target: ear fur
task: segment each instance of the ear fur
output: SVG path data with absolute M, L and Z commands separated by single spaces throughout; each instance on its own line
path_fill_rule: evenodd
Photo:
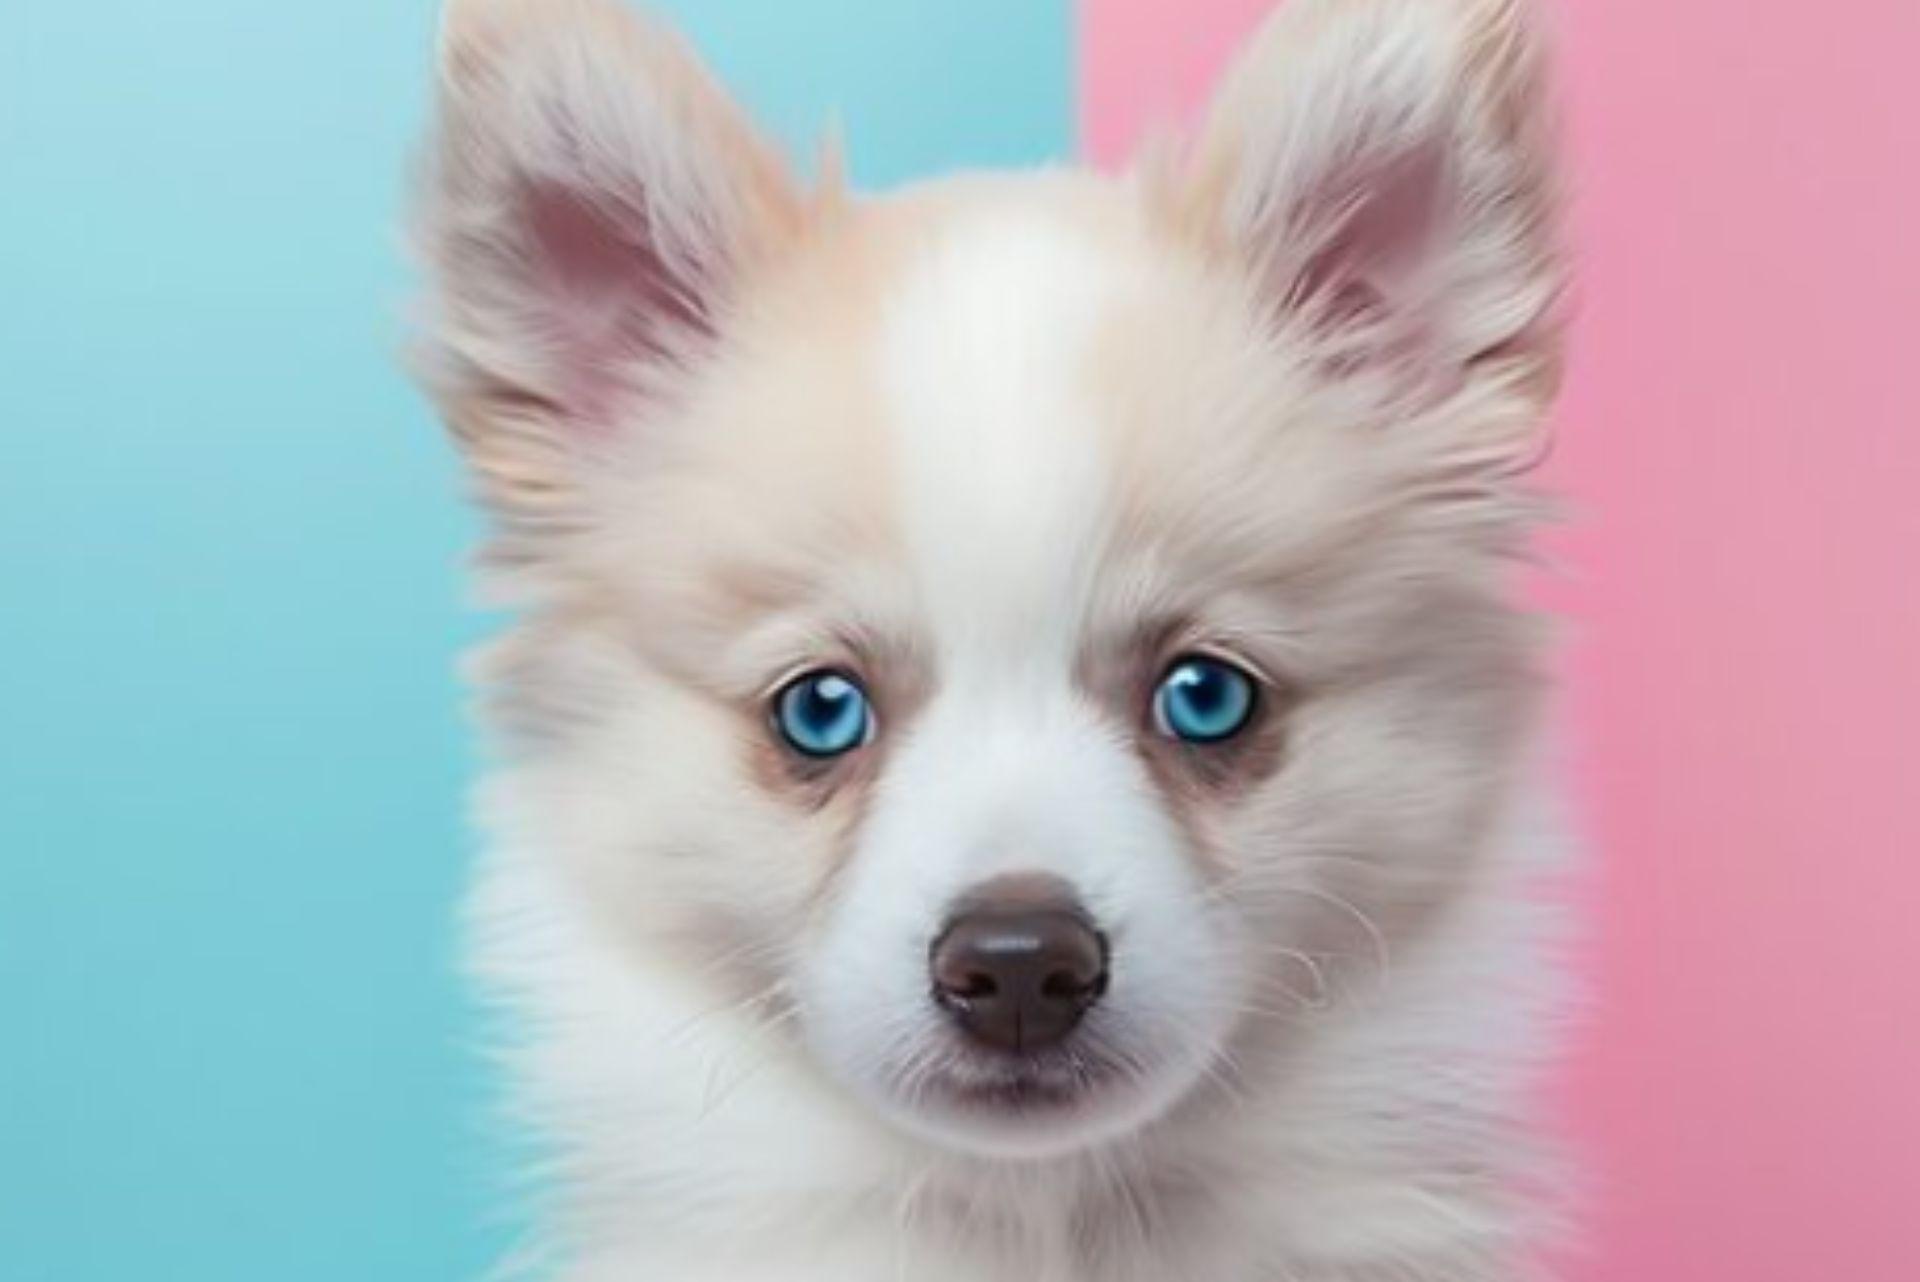
M 429 147 L 415 227 L 433 287 L 423 356 L 426 379 L 470 462 L 483 497 L 508 522 L 521 525 L 566 520 L 578 460 L 633 423 L 715 339 L 741 278 L 795 233 L 804 202 L 779 160 L 676 37 L 643 21 L 614 0 L 451 0 L 441 34 L 437 122 Z
M 1401 410 L 1424 409 L 1492 378 L 1542 410 L 1556 386 L 1560 366 L 1559 301 L 1564 285 L 1556 224 L 1559 196 L 1536 20 L 1522 0 L 1288 0 L 1260 31 L 1224 82 L 1186 165 L 1174 175 L 1168 203 L 1185 231 L 1239 263 L 1278 330 L 1332 374 L 1370 376 Z

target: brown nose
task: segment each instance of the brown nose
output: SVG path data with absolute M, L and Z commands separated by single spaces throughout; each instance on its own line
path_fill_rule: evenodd
M 934 1000 L 974 1039 L 1001 1051 L 1023 1052 L 1044 1048 L 1062 1040 L 1104 993 L 1108 983 L 1106 943 L 1071 897 L 1065 893 L 1031 894 L 1032 881 L 1022 881 L 1020 894 L 994 894 L 992 882 L 967 900 L 932 947 L 930 962 Z

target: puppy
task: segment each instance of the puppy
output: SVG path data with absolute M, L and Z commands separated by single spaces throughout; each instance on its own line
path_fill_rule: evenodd
M 1517 0 L 1290 0 L 1251 45 L 1195 136 L 1115 178 L 1077 171 L 962 177 L 873 198 L 846 193 L 830 159 L 803 185 L 675 39 L 608 0 L 454 0 L 416 228 L 432 286 L 422 369 L 492 521 L 482 580 L 517 619 L 476 665 L 497 760 L 480 794 L 491 845 L 472 904 L 475 970 L 505 1011 L 516 1110 L 539 1143 L 543 1274 L 573 1282 L 1354 1282 L 1511 1278 L 1530 1236 L 1538 1160 L 1520 1107 L 1544 1006 L 1527 872 L 1550 848 L 1527 767 L 1541 690 L 1538 631 L 1508 591 L 1538 508 L 1523 484 L 1560 364 L 1555 182 L 1536 34 Z

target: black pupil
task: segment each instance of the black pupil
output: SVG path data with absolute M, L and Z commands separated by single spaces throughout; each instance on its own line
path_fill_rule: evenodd
M 803 689 L 801 715 L 805 722 L 816 730 L 830 730 L 839 720 L 845 706 L 853 696 L 852 686 L 841 679 L 828 677 L 809 681 Z
M 1193 665 L 1181 683 L 1190 709 L 1203 718 L 1210 718 L 1222 710 L 1229 701 L 1229 688 L 1227 678 L 1217 667 L 1210 665 Z

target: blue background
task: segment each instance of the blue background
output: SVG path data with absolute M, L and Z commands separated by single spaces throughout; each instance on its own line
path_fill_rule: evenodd
M 470 762 L 452 659 L 486 624 L 461 606 L 460 557 L 474 533 L 454 458 L 397 365 L 409 281 L 397 230 L 407 158 L 424 116 L 435 12 L 416 0 L 18 0 L 0 12 L 0 1274 L 9 1281 L 373 1282 L 476 1277 L 497 1257 L 514 1228 L 454 963 L 452 913 L 471 846 L 460 801 Z M 837 112 L 860 180 L 875 184 L 954 164 L 1027 162 L 1065 153 L 1069 139 L 1069 24 L 1065 0 L 685 1 L 668 6 L 771 128 L 802 147 Z

